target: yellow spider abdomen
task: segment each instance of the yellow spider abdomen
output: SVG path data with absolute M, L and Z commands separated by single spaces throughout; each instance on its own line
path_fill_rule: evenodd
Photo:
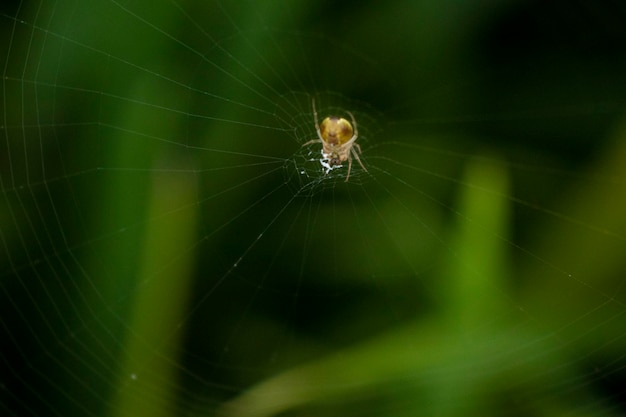
M 350 122 L 343 118 L 333 116 L 329 116 L 324 119 L 320 125 L 320 134 L 324 142 L 332 146 L 341 146 L 350 140 L 353 136 L 353 128 Z

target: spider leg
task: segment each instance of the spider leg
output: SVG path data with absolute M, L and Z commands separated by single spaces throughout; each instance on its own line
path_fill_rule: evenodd
M 354 147 L 351 150 L 351 152 L 364 170 L 367 172 L 367 170 L 360 159 L 360 158 Z M 361 151 L 360 146 L 357 144 L 352 145 L 358 148 L 359 154 Z M 351 163 L 351 160 L 350 161 Z
M 316 143 L 320 143 L 324 144 L 324 141 L 322 137 L 319 125 L 317 118 L 318 118 L 315 103 L 315 99 L 313 96 L 312 101 L 312 105 L 314 118 L 314 122 L 318 138 L 317 139 L 313 139 L 303 144 L 302 147 L 310 145 Z
M 322 143 L 324 142 L 320 139 L 313 139 L 303 144 L 302 147 L 310 145 L 316 143 Z
M 347 111 L 351 118 L 354 131 L 353 138 L 355 141 L 358 136 L 358 129 L 356 120 L 353 114 L 349 111 Z
M 348 171 L 346 177 L 345 182 L 349 182 L 348 181 L 350 174 L 351 170 L 352 160 L 351 158 L 348 158 Z
M 320 128 L 319 126 L 318 117 L 315 104 L 315 97 L 313 97 L 312 100 L 312 106 L 313 110 L 314 122 L 317 133 L 319 139 L 323 142 L 323 138 L 321 134 Z
M 356 132 L 351 138 L 350 140 L 349 140 L 345 143 L 341 145 L 340 146 L 344 149 L 348 149 L 354 146 L 358 147 L 360 153 L 360 145 L 354 142 L 358 139 L 357 138 Z

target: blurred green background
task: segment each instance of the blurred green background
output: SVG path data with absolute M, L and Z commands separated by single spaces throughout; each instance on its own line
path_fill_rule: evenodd
M 0 9 L 3 67 L 0 157 L 0 338 L 0 405 L 5 415 L 112 416 L 408 416 L 592 416 L 626 414 L 626 279 L 626 126 L 623 118 L 626 94 L 626 8 L 620 2 L 460 1 L 315 2 L 237 1 L 32 1 L 4 3 Z M 316 97 L 320 117 L 352 110 L 358 121 L 366 173 L 355 164 L 348 184 L 341 169 L 321 176 L 315 154 L 300 145 L 315 136 L 310 99 Z

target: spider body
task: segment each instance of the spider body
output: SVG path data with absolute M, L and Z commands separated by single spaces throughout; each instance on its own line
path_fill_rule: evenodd
M 341 166 L 343 162 L 348 161 L 348 170 L 345 181 L 347 182 L 350 176 L 352 161 L 352 156 L 354 156 L 364 170 L 367 171 L 360 159 L 359 154 L 361 152 L 360 145 L 354 142 L 358 139 L 358 130 L 356 121 L 352 113 L 348 111 L 352 123 L 342 117 L 330 116 L 326 117 L 321 123 L 318 123 L 318 117 L 315 105 L 315 98 L 312 103 L 314 118 L 314 122 L 318 137 L 303 144 L 304 147 L 314 143 L 322 143 L 323 147 L 322 152 L 323 157 L 320 161 L 326 169 L 326 173 L 335 168 Z

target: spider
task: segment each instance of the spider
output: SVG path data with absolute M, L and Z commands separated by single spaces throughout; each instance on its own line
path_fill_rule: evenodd
M 343 162 L 348 161 L 348 170 L 345 181 L 347 182 L 350 176 L 352 161 L 352 156 L 354 156 L 364 170 L 367 171 L 359 157 L 361 150 L 360 145 L 354 142 L 358 139 L 357 123 L 352 113 L 347 111 L 352 121 L 352 124 L 344 118 L 333 116 L 328 116 L 319 125 L 315 102 L 315 98 L 312 98 L 312 104 L 315 126 L 318 137 L 307 142 L 301 146 L 307 146 L 314 143 L 323 143 L 322 153 L 323 157 L 320 161 L 326 169 L 326 175 L 330 170 L 340 166 Z

